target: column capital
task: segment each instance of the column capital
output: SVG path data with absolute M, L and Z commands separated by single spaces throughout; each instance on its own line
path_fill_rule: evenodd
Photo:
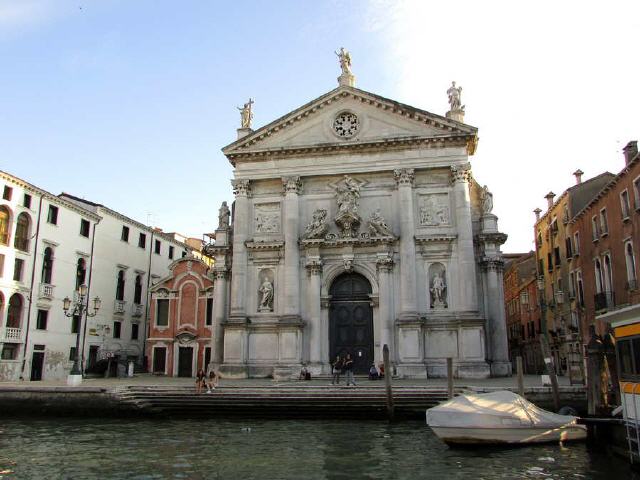
M 451 173 L 451 183 L 455 183 L 460 182 L 467 183 L 471 181 L 472 177 L 471 167 L 470 163 L 467 163 L 463 165 L 453 165 L 450 167 Z
M 302 190 L 302 182 L 300 176 L 289 176 L 287 177 L 282 177 L 283 189 L 283 194 L 291 193 L 300 194 Z
M 212 273 L 215 280 L 220 280 L 227 279 L 229 275 L 229 273 L 228 269 L 224 268 L 214 268 Z
M 393 173 L 394 173 L 394 178 L 398 187 L 405 185 L 412 186 L 414 181 L 415 175 L 415 170 L 411 168 L 404 168 L 400 169 L 395 169 Z
M 319 259 L 311 259 L 313 260 L 308 260 L 305 265 L 305 269 L 306 268 L 309 275 L 320 275 L 322 272 L 322 267 L 323 265 L 321 260 Z
M 251 191 L 250 186 L 250 180 L 242 179 L 232 179 L 231 182 L 233 188 L 233 192 L 235 196 L 242 197 L 246 197 L 250 196 Z
M 379 256 L 376 261 L 376 265 L 378 273 L 388 273 L 393 270 L 394 262 L 390 255 L 385 255 L 383 256 Z
M 504 268 L 504 262 L 502 258 L 497 256 L 493 257 L 483 257 L 480 262 L 481 268 L 485 271 L 490 271 L 503 272 Z

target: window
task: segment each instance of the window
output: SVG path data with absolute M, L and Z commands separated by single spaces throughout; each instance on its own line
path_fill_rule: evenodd
M 0 206 L 0 244 L 9 246 L 10 224 L 10 220 L 11 216 L 8 208 L 4 206 Z
M 206 324 L 207 326 L 211 326 L 213 322 L 212 323 L 213 317 L 213 299 L 211 298 L 207 298 L 206 309 Z
M 556 234 L 558 231 L 557 219 L 555 218 L 553 218 L 550 227 L 552 234 Z
M 625 190 L 621 192 L 620 196 L 621 208 L 622 219 L 628 219 L 628 218 L 630 214 L 630 208 L 629 195 L 627 190 L 625 188 Z
M 75 314 L 72 318 L 71 327 L 71 333 L 75 334 L 79 333 L 80 329 L 80 316 Z
M 612 270 L 611 259 L 609 255 L 604 255 L 604 267 L 603 271 L 604 277 L 604 290 L 607 292 L 612 292 L 613 290 L 612 280 L 613 280 L 612 274 Z
M 24 260 L 22 259 L 16 258 L 14 264 L 14 269 L 13 280 L 19 282 L 23 281 L 22 280 L 23 274 Z
M 634 195 L 634 200 L 635 210 L 640 209 L 640 177 L 635 179 L 633 183 Z
M 57 225 L 58 221 L 58 207 L 51 205 L 49 205 L 48 213 L 47 218 L 47 222 L 54 225 Z
M 3 199 L 9 201 L 11 200 L 12 196 L 13 189 L 10 187 L 5 185 L 4 188 L 3 195 Z
M 146 247 L 146 234 L 142 233 L 140 233 L 139 236 L 138 247 L 145 249 Z
M 560 267 L 561 261 L 560 253 L 560 249 L 559 247 L 555 247 L 554 250 L 554 260 L 556 268 Z
M 568 260 L 572 258 L 573 255 L 572 250 L 572 241 L 571 237 L 567 237 L 565 240 L 565 243 L 566 257 Z
M 36 329 L 41 330 L 46 330 L 47 328 L 48 312 L 47 310 L 38 309 L 37 314 Z
M 135 279 L 134 292 L 134 304 L 141 304 L 142 290 L 142 277 L 141 275 L 137 275 Z
M 596 293 L 601 293 L 603 290 L 603 279 L 601 263 L 599 259 L 596 259 L 594 262 L 595 279 L 596 287 Z
M 600 236 L 600 229 L 599 224 L 597 218 L 597 216 L 593 216 L 591 221 L 592 225 L 592 238 L 594 242 L 599 240 Z
M 576 294 L 576 277 L 575 272 L 570 272 L 569 277 L 569 294 L 570 298 L 575 298 Z
M 29 248 L 30 232 L 30 225 L 31 223 L 29 215 L 23 212 L 18 215 L 17 219 L 15 236 L 14 241 L 14 248 L 23 252 L 27 252 Z
M 45 284 L 52 284 L 53 257 L 53 251 L 51 247 L 47 247 L 44 251 L 43 265 L 42 270 L 41 282 Z
M 79 258 L 77 262 L 76 277 L 76 291 L 81 285 L 85 284 L 86 274 L 86 262 L 84 258 Z
M 23 206 L 30 209 L 31 207 L 32 198 L 31 195 L 25 193 L 23 199 Z
M 5 256 L 4 254 L 0 254 L 0 278 L 3 277 L 4 271 L 4 266 Z
M 9 305 L 7 313 L 6 327 L 11 328 L 21 328 L 21 323 L 23 308 L 23 300 L 21 294 L 13 294 L 9 300 Z
M 89 237 L 90 229 L 90 224 L 89 220 L 81 219 L 80 228 L 80 235 L 84 237 Z
M 16 344 L 11 344 L 5 343 L 3 346 L 1 357 L 2 360 L 17 360 L 18 358 L 18 345 Z
M 131 340 L 137 340 L 139 335 L 139 325 L 135 323 L 132 324 L 131 335 Z
M 173 259 L 174 257 L 174 248 L 173 246 L 169 246 L 169 251 L 168 255 L 169 259 Z
M 76 357 L 76 348 L 77 347 L 74 346 L 70 347 L 69 356 L 69 361 L 75 361 Z
M 168 326 L 169 301 L 168 299 L 158 299 L 157 301 L 156 326 Z
M 541 259 L 539 259 L 539 263 L 538 267 L 539 269 L 538 271 L 539 275 L 543 276 L 544 274 L 544 261 L 541 257 Z
M 582 276 L 580 271 L 576 271 L 576 282 L 578 302 L 581 307 L 584 307 L 584 300 L 583 283 Z
M 549 272 L 553 271 L 553 258 L 551 253 L 548 253 L 547 256 L 547 264 L 548 270 Z
M 121 338 L 121 322 L 117 321 L 114 321 L 113 328 L 113 338 Z
M 123 226 L 122 229 L 121 236 L 121 240 L 127 242 L 128 242 L 129 238 L 129 227 L 127 226 Z
M 161 252 L 161 243 L 159 240 L 155 240 L 154 251 L 155 254 L 160 254 Z
M 542 246 L 542 236 L 541 232 L 538 232 L 537 236 L 536 247 L 538 249 L 540 249 Z
M 637 288 L 636 281 L 636 264 L 633 249 L 632 243 L 630 241 L 625 243 L 625 258 L 627 274 L 628 286 L 629 290 Z
M 600 219 L 601 235 L 604 236 L 608 234 L 608 229 L 607 214 L 606 209 L 602 209 L 600 212 Z
M 211 347 L 205 347 L 204 352 L 204 364 L 203 364 L 205 369 L 207 368 L 211 360 Z
M 124 300 L 125 280 L 125 271 L 123 270 L 119 270 L 117 276 L 116 296 L 116 300 L 122 301 Z
M 573 244 L 574 248 L 574 256 L 578 256 L 580 253 L 580 239 L 579 232 L 575 232 L 574 235 L 574 240 Z

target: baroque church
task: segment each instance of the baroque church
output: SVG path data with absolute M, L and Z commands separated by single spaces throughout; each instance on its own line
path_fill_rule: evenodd
M 303 363 L 314 374 L 330 374 L 331 360 L 350 352 L 359 373 L 382 361 L 383 345 L 388 345 L 395 374 L 405 377 L 445 377 L 447 357 L 452 357 L 456 377 L 473 378 L 510 375 L 503 297 L 503 263 L 500 248 L 507 236 L 499 232 L 491 192 L 474 181 L 469 160 L 477 148 L 477 129 L 464 123 L 464 108 L 460 100 L 461 89 L 453 84 L 448 92 L 450 109 L 444 117 L 356 88 L 349 53 L 341 48 L 338 87 L 259 129 L 251 129 L 253 100 L 243 105 L 237 140 L 222 150 L 234 169 L 233 185 L 235 201 L 231 210 L 223 202 L 214 241 L 206 251 L 215 258 L 213 332 L 211 366 L 230 378 L 259 377 L 289 378 L 297 375 Z

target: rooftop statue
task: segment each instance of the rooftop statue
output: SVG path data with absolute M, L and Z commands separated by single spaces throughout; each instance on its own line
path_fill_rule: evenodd
M 339 52 L 333 52 L 338 56 L 340 65 L 342 72 L 342 74 L 347 75 L 352 75 L 351 68 L 351 58 L 349 52 L 343 47 L 341 47 Z
M 251 123 L 253 119 L 253 114 L 252 110 L 253 100 L 250 98 L 248 102 L 242 107 L 237 107 L 240 112 L 241 118 L 241 128 L 251 128 Z
M 493 206 L 493 195 L 488 188 L 486 184 L 481 191 L 482 208 L 483 214 L 488 214 L 492 212 Z
M 230 214 L 230 210 L 228 206 L 226 201 L 223 201 L 221 206 L 219 210 L 219 216 L 218 229 L 223 229 L 229 227 Z
M 461 95 L 462 87 L 456 87 L 456 82 L 452 81 L 451 87 L 447 90 L 448 100 L 450 107 L 450 111 L 460 110 L 464 110 L 464 106 L 461 105 Z

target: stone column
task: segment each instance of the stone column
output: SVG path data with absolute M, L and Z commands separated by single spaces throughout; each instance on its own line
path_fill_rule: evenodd
M 284 220 L 283 224 L 284 238 L 285 243 L 284 248 L 284 296 L 279 297 L 284 299 L 284 315 L 289 316 L 300 316 L 300 258 L 298 240 L 299 196 L 302 187 L 302 183 L 299 176 L 287 177 L 282 178 L 284 193 Z
M 415 233 L 414 217 L 413 194 L 414 169 L 396 169 L 394 175 L 398 190 L 400 214 L 400 318 L 408 320 L 417 318 L 416 285 L 416 255 L 414 239 Z
M 448 293 L 455 295 L 455 304 L 458 310 L 465 311 L 478 311 L 474 245 L 473 239 L 469 183 L 471 179 L 471 172 L 469 163 L 461 166 L 451 166 L 451 173 L 452 188 L 454 200 L 457 230 L 458 285 L 456 291 Z
M 486 311 L 487 319 L 487 332 L 490 366 L 492 376 L 511 376 L 511 364 L 509 360 L 506 321 L 504 307 L 503 274 L 503 262 L 500 257 L 484 258 L 482 265 L 484 271 L 487 299 Z
M 322 352 L 321 303 L 321 285 L 322 263 L 319 257 L 308 258 L 306 266 L 308 276 L 307 289 L 308 322 L 306 326 L 308 330 L 310 367 L 313 368 L 315 374 L 321 373 L 322 365 L 328 360 L 322 358 Z
M 247 253 L 245 243 L 250 232 L 250 204 L 249 200 L 250 192 L 250 184 L 249 180 L 244 180 L 234 179 L 232 183 L 236 197 L 233 221 L 233 254 L 232 261 L 231 306 L 230 317 L 237 319 L 246 318 L 246 290 L 247 268 Z
M 211 362 L 217 366 L 223 363 L 224 336 L 223 325 L 225 320 L 226 312 L 227 283 L 228 273 L 225 267 L 219 268 L 215 267 L 213 272 L 214 278 L 214 294 L 213 317 L 213 336 L 211 344 L 212 355 L 211 356 Z
M 392 273 L 394 263 L 391 257 L 387 252 L 382 254 L 378 254 L 376 263 L 378 276 L 379 296 L 379 304 L 378 309 L 380 325 L 380 343 L 379 352 L 376 359 L 378 362 L 383 360 L 382 353 L 385 343 L 389 347 L 392 358 L 397 358 L 393 341 L 393 302 Z

